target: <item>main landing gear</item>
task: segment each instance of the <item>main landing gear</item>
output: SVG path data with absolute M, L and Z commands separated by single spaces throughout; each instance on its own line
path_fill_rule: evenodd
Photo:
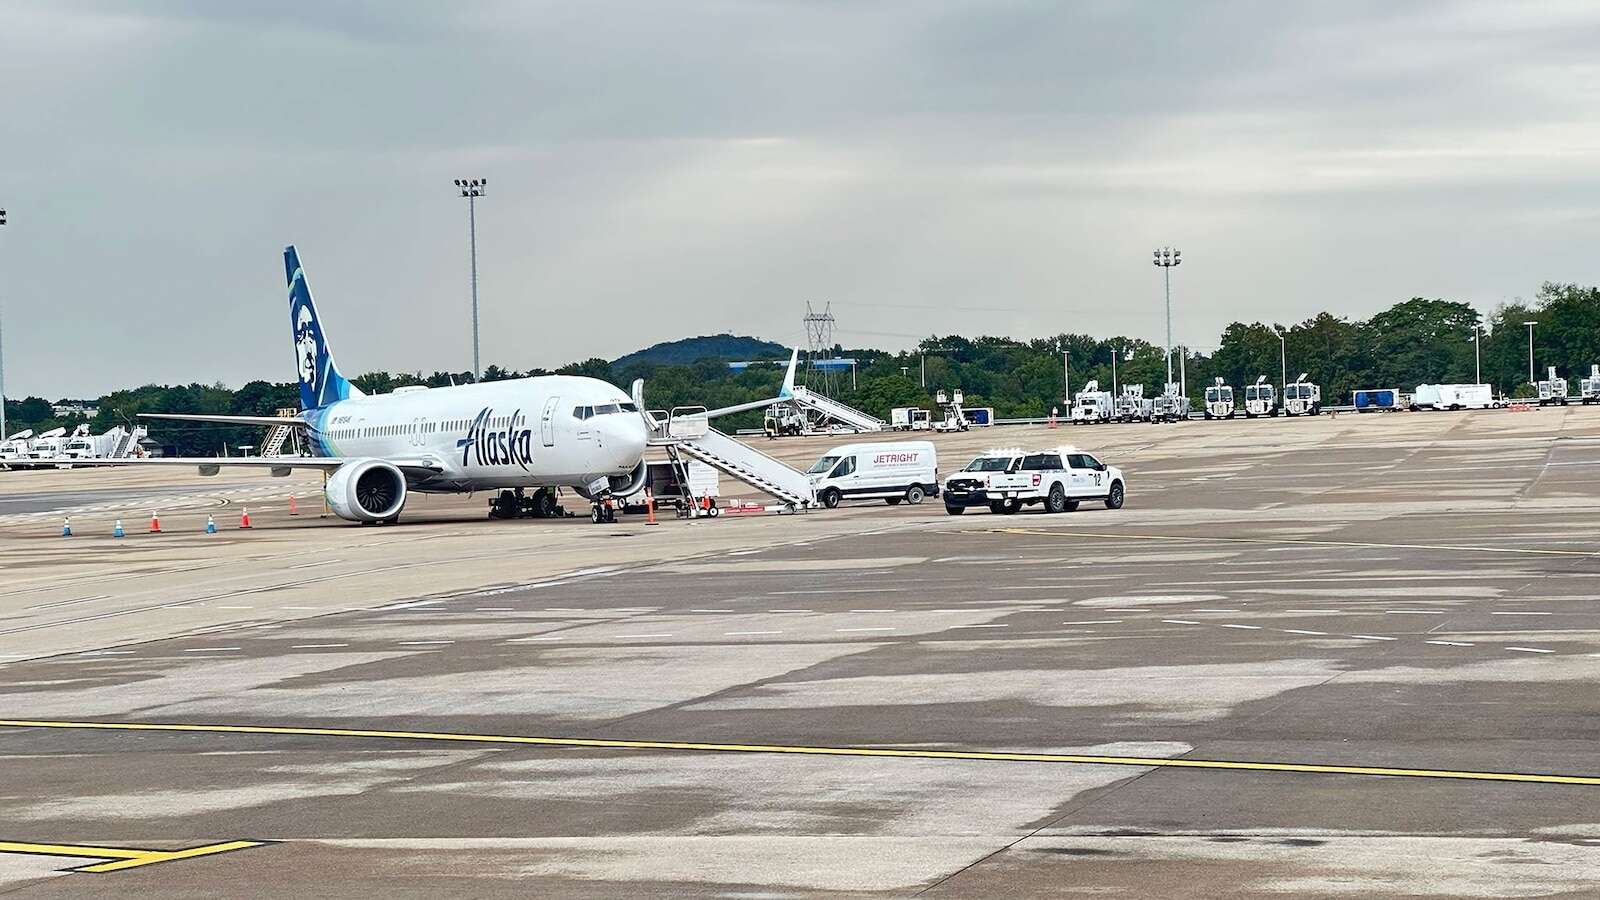
M 559 505 L 555 488 L 538 488 L 530 495 L 526 495 L 523 488 L 501 490 L 498 495 L 489 501 L 489 519 L 541 518 L 557 518 L 566 516 L 564 509 Z

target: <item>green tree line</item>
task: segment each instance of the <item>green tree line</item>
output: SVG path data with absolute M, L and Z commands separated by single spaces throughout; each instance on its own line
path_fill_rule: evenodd
M 1263 375 L 1278 384 L 1285 361 L 1291 382 L 1302 372 L 1323 388 L 1325 404 L 1348 403 L 1355 389 L 1388 387 L 1409 390 L 1419 383 L 1471 383 L 1476 376 L 1474 330 L 1481 333 L 1481 378 L 1498 392 L 1517 397 L 1530 394 L 1527 322 L 1533 322 L 1535 380 L 1551 365 L 1576 386 L 1600 358 L 1600 287 L 1545 283 L 1532 300 L 1502 304 L 1485 319 L 1466 302 L 1414 297 L 1362 321 L 1324 313 L 1292 325 L 1234 322 L 1225 328 L 1212 352 L 1181 351 L 1189 395 L 1196 404 L 1203 387 L 1218 377 L 1237 388 Z M 898 405 L 932 408 L 935 391 L 962 388 L 968 407 L 992 406 L 999 417 L 1042 416 L 1061 406 L 1067 377 L 1076 392 L 1091 378 L 1110 390 L 1114 354 L 1117 385 L 1143 384 L 1148 397 L 1159 393 L 1166 374 L 1162 348 L 1139 338 L 1064 333 L 1025 341 L 1002 337 L 930 336 L 912 350 L 892 352 L 869 348 L 834 347 L 836 355 L 858 359 L 857 371 L 833 375 L 834 397 L 882 418 Z M 782 365 L 755 366 L 736 372 L 717 359 L 683 364 L 630 363 L 619 367 L 599 358 L 573 363 L 553 372 L 602 378 L 626 389 L 634 378 L 645 378 L 647 406 L 729 406 L 774 396 L 782 376 Z M 234 391 L 220 384 L 152 385 L 116 391 L 98 399 L 95 432 L 132 421 L 140 411 L 264 415 L 298 404 L 296 384 L 253 381 Z M 261 440 L 262 429 L 152 422 L 152 437 L 176 453 L 211 456 Z M 367 393 L 383 393 L 405 385 L 441 386 L 471 382 L 466 372 L 403 373 L 369 372 L 353 380 Z M 50 418 L 50 402 L 32 397 L 6 401 L 9 430 L 75 425 L 76 421 Z M 485 381 L 550 373 L 547 369 L 518 369 L 488 366 Z M 726 427 L 760 426 L 758 410 L 725 420 Z

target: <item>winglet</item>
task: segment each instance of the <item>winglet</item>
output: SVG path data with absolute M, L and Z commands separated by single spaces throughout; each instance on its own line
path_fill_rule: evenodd
M 794 382 L 799 351 L 797 346 L 792 352 L 791 359 L 781 388 L 777 399 L 790 399 L 793 395 L 795 386 Z

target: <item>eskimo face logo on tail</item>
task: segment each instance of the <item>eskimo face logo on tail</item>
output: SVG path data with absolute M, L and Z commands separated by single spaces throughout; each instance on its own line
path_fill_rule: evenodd
M 461 465 L 517 465 L 525 471 L 532 460 L 532 428 L 519 428 L 520 408 L 504 420 L 511 424 L 500 428 L 491 428 L 489 424 L 495 420 L 492 408 L 484 408 L 471 422 L 465 436 L 457 441 L 457 446 L 462 452 Z
M 302 383 L 311 387 L 315 393 L 317 386 L 317 368 L 318 348 L 320 341 L 317 331 L 317 325 L 309 307 L 301 304 L 297 309 L 295 317 L 295 335 L 297 348 L 299 377 Z

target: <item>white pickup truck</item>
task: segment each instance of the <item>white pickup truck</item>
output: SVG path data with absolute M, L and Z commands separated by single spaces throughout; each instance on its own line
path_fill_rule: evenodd
M 1125 479 L 1121 470 L 1104 464 L 1091 455 L 1069 446 L 1035 451 L 1009 449 L 988 451 L 945 480 L 942 493 L 948 515 L 960 515 L 969 507 L 986 505 L 995 514 L 1015 514 L 1025 505 L 1043 504 L 1047 512 L 1057 513 L 1076 509 L 1082 500 L 1101 500 L 1109 510 L 1122 508 L 1125 498 Z

